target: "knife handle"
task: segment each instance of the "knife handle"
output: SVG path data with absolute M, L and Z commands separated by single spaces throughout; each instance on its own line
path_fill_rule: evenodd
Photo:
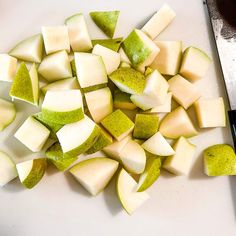
M 235 151 L 236 149 L 236 110 L 231 110 L 227 112 L 229 113 L 228 114 L 230 125 L 231 131 L 233 139 Z

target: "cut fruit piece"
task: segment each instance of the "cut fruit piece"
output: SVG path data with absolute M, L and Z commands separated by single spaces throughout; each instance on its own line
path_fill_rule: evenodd
M 16 109 L 14 104 L 10 102 L 0 98 L 0 130 L 1 131 L 3 130 L 8 126 L 15 120 L 16 114 Z
M 159 105 L 155 107 L 150 110 L 151 113 L 167 113 L 171 112 L 172 98 L 172 93 L 170 92 L 166 94 L 168 95 L 167 96 L 165 102 L 161 105 Z
M 168 25 L 172 22 L 176 15 L 174 11 L 166 4 L 164 4 L 152 17 L 143 27 L 142 30 L 143 31 L 152 39 L 156 38 Z
M 138 187 L 137 191 L 140 192 L 144 191 L 150 187 L 158 178 L 160 175 L 161 162 L 161 158 L 157 157 L 158 158 L 147 158 L 146 166 L 144 171 L 140 177 L 139 178 Z
M 120 54 L 116 52 L 101 45 L 97 44 L 98 45 L 95 45 L 92 51 L 92 53 L 96 55 L 101 56 L 105 65 L 106 71 L 108 75 L 110 74 L 118 68 L 120 63 Z
M 149 199 L 149 195 L 145 192 L 136 192 L 137 186 L 137 184 L 135 180 L 123 169 L 122 169 L 119 174 L 117 182 L 117 191 L 118 197 L 123 207 L 126 211 L 130 215 L 138 208 L 147 200 Z
M 234 150 L 231 146 L 224 144 L 217 144 L 219 145 L 215 145 L 211 146 L 204 150 L 204 164 L 205 174 L 209 176 L 219 176 L 232 175 L 236 175 L 236 156 Z
M 85 20 L 83 14 L 79 13 L 80 14 L 76 14 L 70 17 L 65 20 L 65 24 L 67 25 L 68 29 L 70 45 L 71 45 L 73 51 L 76 52 L 86 52 L 92 49 L 92 43 L 90 38 Z
M 119 141 L 123 139 L 125 137 L 129 135 L 132 131 L 134 127 L 134 123 L 120 110 L 118 109 L 106 117 L 101 121 L 101 123 L 106 130 L 115 138 Z
M 132 102 L 130 99 L 131 94 L 125 93 L 119 90 L 115 90 L 114 95 L 114 108 L 119 109 L 133 110 L 137 108 L 138 107 L 134 104 Z
M 122 47 L 119 49 L 120 59 L 121 57 L 121 62 L 124 62 L 128 64 L 131 64 L 131 62 L 125 52 L 123 48 Z
M 50 90 L 50 91 L 61 90 L 69 90 L 80 89 L 80 87 L 78 81 L 76 77 L 72 77 L 72 78 L 65 79 L 57 81 L 54 82 L 46 85 L 41 88 L 41 90 L 45 95 L 46 93 L 46 92 Z
M 180 41 L 155 41 L 155 44 L 160 48 L 160 52 L 159 53 L 153 62 L 150 66 L 151 68 L 156 69 L 162 74 L 168 75 L 172 75 L 172 76 L 176 75 L 179 71 L 182 55 L 182 42 Z
M 180 72 L 179 72 L 182 76 L 191 81 L 196 81 L 200 79 L 205 76 L 209 68 L 211 61 L 211 60 L 207 54 L 199 49 L 194 47 L 189 47 L 184 51 L 181 65 L 180 70 Z
M 141 146 L 136 142 L 132 140 L 129 140 L 122 149 L 120 153 L 120 158 L 125 168 L 128 171 L 134 174 L 140 174 L 144 171 L 146 163 L 146 157 L 145 152 Z
M 117 11 L 99 11 L 101 12 L 95 11 L 97 12 L 90 12 L 90 15 L 93 20 L 95 23 L 108 37 L 113 38 L 114 33 L 116 28 L 116 25 L 118 20 L 119 14 L 121 12 Z
M 186 137 L 186 138 L 194 136 L 198 134 L 198 133 L 184 108 L 180 107 L 178 107 L 170 113 L 165 116 L 162 121 L 160 125 L 159 130 L 163 136 L 168 138 L 175 139 L 176 139 L 182 136 Z
M 150 138 L 142 144 L 142 147 L 147 151 L 155 155 L 162 156 L 168 156 L 173 155 L 176 153 L 167 141 L 162 135 L 160 132 L 158 132 L 155 134 Z
M 20 60 L 25 61 L 37 63 L 40 63 L 42 59 L 43 55 L 43 39 L 41 34 L 37 34 L 22 41 L 15 46 L 8 54 L 14 57 L 15 57 Z
M 40 90 L 39 86 L 39 82 L 37 68 L 35 64 L 34 63 L 29 71 L 29 73 L 32 85 L 32 89 L 34 100 L 34 104 L 38 106 L 39 104 Z
M 152 40 L 140 30 L 136 29 L 134 29 L 124 41 L 122 46 L 126 54 L 134 67 L 138 69 L 143 68 L 144 68 L 145 71 L 145 67 L 150 65 L 156 57 L 158 54 L 160 50 Z
M 108 115 L 113 112 L 113 106 L 112 95 L 110 89 L 107 87 L 108 88 L 104 88 L 90 92 L 84 94 L 89 111 L 93 119 L 96 123 L 98 123 Z
M 200 100 L 195 103 L 195 110 L 197 115 L 199 127 L 202 128 L 221 127 L 225 127 L 226 125 L 226 114 L 225 110 L 224 101 L 222 97 L 218 97 L 220 98 L 205 100 Z
M 172 92 L 173 96 L 173 97 L 177 103 L 178 103 L 186 109 L 187 109 L 196 101 L 201 97 L 201 94 L 199 90 L 191 83 L 187 80 L 182 77 L 183 76 L 177 75 L 168 80 L 169 87 L 169 91 Z
M 13 161 L 7 154 L 1 151 L 0 152 L 0 187 L 2 187 L 18 176 L 15 163 Z
M 59 143 L 55 143 L 47 150 L 45 154 L 48 159 L 55 165 L 58 170 L 63 171 L 69 167 L 73 162 L 77 160 L 77 157 L 67 156 L 63 154 L 61 147 Z
M 109 77 L 116 86 L 122 91 L 126 93 L 133 94 L 140 94 L 143 92 L 145 85 L 145 78 L 143 74 L 131 68 L 119 68 L 111 74 L 110 73 Z
M 178 175 L 188 175 L 191 169 L 192 164 L 194 156 L 196 150 L 196 146 L 190 143 L 186 138 L 182 137 L 181 136 L 175 144 L 174 143 L 173 149 L 175 150 L 175 154 L 173 156 L 167 157 L 163 165 L 163 168 L 172 173 Z
M 21 182 L 26 188 L 30 189 L 37 185 L 43 177 L 47 167 L 47 162 L 45 158 L 38 158 L 40 159 L 36 159 L 23 162 L 17 164 L 16 167 L 18 172 L 19 178 Z
M 100 134 L 100 129 L 90 118 L 85 115 L 83 119 L 77 122 L 65 125 L 57 132 L 57 136 L 60 144 L 62 148 L 64 154 L 71 156 L 77 156 L 85 152 L 90 149 L 97 140 Z
M 69 54 L 70 50 L 70 45 L 69 40 L 68 27 L 66 26 L 57 26 L 49 27 L 43 26 L 42 28 L 42 32 L 45 49 L 46 53 L 49 54 L 59 51 L 64 50 L 66 50 Z
M 0 71 L 0 81 L 12 82 L 15 76 L 17 69 L 17 59 L 13 57 L 8 55 L 9 54 L 0 54 L 0 66 L 1 64 Z
M 83 110 L 83 103 L 82 96 L 80 90 L 76 89 L 78 90 L 62 90 L 48 91 L 45 96 L 42 106 L 42 115 L 44 119 L 49 121 L 52 122 L 60 124 L 67 124 L 79 121 L 79 120 L 83 119 L 84 115 Z
M 150 67 L 147 67 L 144 74 L 146 76 L 150 75 L 150 74 L 155 70 Z
M 134 138 L 143 139 L 147 139 L 154 135 L 158 130 L 159 120 L 158 115 L 144 114 L 137 114 L 135 118 L 135 126 L 134 130 L 133 135 Z
M 68 55 L 66 52 L 67 51 L 60 51 L 47 56 L 43 59 L 38 69 L 39 74 L 41 74 L 45 79 L 49 81 L 49 82 L 72 77 L 72 72 L 70 63 Z
M 115 161 L 108 158 L 102 157 L 100 158 L 94 158 L 90 159 L 80 162 L 74 166 L 70 169 L 70 172 L 75 178 L 90 194 L 94 196 L 101 192 L 107 185 L 117 170 L 119 163 Z
M 125 62 L 121 62 L 119 66 L 119 68 L 131 68 L 131 65 L 130 64 Z
M 92 40 L 93 47 L 94 46 L 96 46 L 98 44 L 110 49 L 116 52 L 118 52 L 118 51 L 123 40 L 123 38 L 116 38 L 114 39 L 98 39 Z
M 29 149 L 34 152 L 38 152 L 42 149 L 48 138 L 50 134 L 50 131 L 43 125 L 38 121 L 32 117 L 29 117 L 21 126 L 17 131 L 14 136 Z
M 75 61 L 77 77 L 81 88 L 86 88 L 98 85 L 106 84 L 108 81 L 106 70 L 104 63 L 101 56 L 96 55 L 88 53 L 75 53 L 74 58 L 75 56 Z

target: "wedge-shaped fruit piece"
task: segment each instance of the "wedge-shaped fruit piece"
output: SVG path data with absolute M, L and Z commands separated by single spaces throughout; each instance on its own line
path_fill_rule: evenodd
M 140 69 L 140 67 L 142 72 L 143 68 L 145 71 L 145 67 L 150 65 L 156 57 L 160 50 L 154 42 L 146 35 L 141 30 L 135 29 L 129 35 L 124 41 L 122 45 L 124 51 L 128 57 L 134 67 Z
M 63 171 L 69 167 L 73 162 L 77 160 L 77 157 L 68 156 L 63 154 L 61 147 L 59 143 L 55 143 L 47 150 L 45 154 L 48 159 L 55 165 L 58 170 Z
M 150 138 L 142 144 L 142 147 L 147 151 L 155 155 L 162 156 L 169 156 L 174 154 L 175 152 L 168 142 L 167 141 L 162 135 L 160 132 L 158 132 L 155 134 Z
M 145 85 L 145 78 L 143 74 L 139 72 L 134 69 L 130 68 L 119 68 L 111 74 L 110 73 L 109 77 L 116 86 L 122 91 L 126 93 L 133 94 L 140 94 L 143 92 Z
M 90 194 L 94 196 L 101 192 L 107 185 L 115 173 L 119 165 L 119 163 L 118 162 L 108 158 L 102 157 L 100 158 L 94 158 L 90 159 L 80 162 L 74 166 L 70 169 L 70 172 L 75 178 Z
M 116 52 L 118 52 L 119 49 L 122 42 L 123 38 L 116 38 L 114 39 L 98 39 L 92 40 L 93 47 L 94 46 L 96 46 L 98 44 L 110 49 Z
M 170 92 L 168 92 L 166 98 L 165 102 L 161 105 L 159 105 L 155 107 L 150 110 L 151 113 L 167 113 L 171 112 L 172 98 L 172 93 Z
M 98 45 L 95 45 L 92 51 L 93 54 L 101 56 L 105 65 L 106 71 L 108 75 L 115 71 L 119 66 L 120 62 L 120 54 L 112 50 L 101 45 L 97 44 Z
M 16 109 L 14 104 L 10 102 L 0 98 L 0 130 L 1 131 L 3 130 L 8 126 L 15 120 L 16 114 Z
M 48 91 L 45 96 L 42 106 L 42 114 L 44 119 L 55 123 L 62 124 L 67 124 L 75 122 L 80 120 L 83 119 L 84 115 L 83 110 L 83 103 L 82 96 L 80 90 L 76 89 L 78 90 L 62 90 Z
M 226 125 L 226 119 L 224 101 L 222 97 L 218 97 L 220 98 L 205 100 L 200 100 L 195 103 L 195 110 L 197 115 L 199 127 L 202 128 L 221 127 L 225 127 Z
M 121 61 L 122 62 L 124 62 L 130 65 L 131 63 L 131 62 L 125 52 L 123 48 L 121 46 L 119 50 L 120 51 L 118 51 L 120 55 Z
M 101 123 L 106 130 L 110 133 L 111 133 L 114 138 L 115 138 L 119 141 L 123 139 L 125 137 L 129 135 L 132 131 L 134 127 L 134 123 L 120 110 L 119 109 L 110 114 L 101 121 Z
M 201 94 L 199 90 L 191 83 L 187 80 L 182 77 L 183 76 L 177 75 L 168 80 L 169 87 L 169 91 L 171 91 L 173 95 L 173 97 L 176 101 L 177 102 L 186 109 L 187 109 L 196 101 L 200 98 Z
M 77 122 L 65 125 L 57 132 L 57 136 L 60 144 L 62 148 L 64 154 L 72 156 L 77 156 L 85 152 L 90 149 L 97 140 L 100 134 L 100 129 L 89 117 L 85 116 L 83 116 L 85 117 L 81 120 Z
M 116 28 L 116 25 L 118 20 L 119 14 L 121 12 L 117 11 L 99 11 L 101 12 L 95 11 L 97 12 L 90 12 L 90 15 L 93 20 L 95 23 L 108 37 L 113 38 L 114 33 Z
M 13 160 L 5 153 L 1 151 L 0 152 L 0 187 L 2 187 L 12 180 L 18 176 L 16 169 L 16 166 Z
M 34 118 L 33 117 L 29 117 L 21 126 L 17 131 L 14 136 L 28 148 L 32 151 L 35 152 L 39 152 L 42 148 L 46 142 L 50 134 L 50 132 L 47 128 Z
M 40 159 L 27 160 L 29 161 L 22 162 L 17 164 L 16 166 L 20 181 L 26 188 L 30 189 L 37 185 L 43 177 L 47 167 L 47 162 L 45 158 L 38 158 Z
M 175 139 L 176 139 L 182 136 L 187 137 L 191 137 L 197 135 L 198 133 L 184 108 L 180 107 L 178 107 L 170 113 L 165 116 L 162 121 L 160 125 L 159 130 L 163 136 L 168 138 Z
M 131 102 L 130 97 L 131 95 L 127 93 L 123 92 L 119 90 L 116 90 L 114 93 L 114 108 L 119 109 L 133 110 L 137 108 L 137 106 Z
M 147 67 L 145 70 L 144 75 L 147 76 L 151 74 L 151 73 L 155 70 L 150 67 Z
M 37 34 L 22 41 L 15 46 L 8 54 L 14 57 L 15 57 L 20 60 L 25 61 L 37 63 L 40 63 L 42 59 L 43 53 L 43 39 L 41 34 Z
M 142 30 L 143 31 L 152 39 L 156 38 L 168 25 L 172 22 L 176 15 L 172 8 L 171 8 L 166 4 L 164 4 L 152 17 L 143 27 Z
M 108 81 L 105 66 L 101 56 L 96 55 L 88 53 L 75 53 L 75 62 L 78 80 L 81 87 L 82 88 L 86 88 L 95 86 L 103 84 L 106 84 Z
M 219 145 L 215 145 L 211 146 L 204 150 L 204 164 L 205 174 L 209 176 L 217 176 L 232 175 L 236 175 L 236 156 L 234 151 L 232 147 L 228 145 L 224 144 L 217 144 Z
M 163 168 L 174 174 L 179 175 L 188 175 L 191 169 L 192 164 L 194 156 L 196 150 L 196 146 L 190 143 L 186 138 L 182 137 L 181 136 L 175 144 L 174 143 L 173 149 L 175 150 L 175 154 L 173 156 L 167 157 L 163 165 Z
M 98 123 L 108 115 L 113 112 L 113 106 L 112 95 L 110 90 L 107 86 L 107 88 L 104 88 L 96 90 L 91 92 L 85 93 L 85 97 L 88 108 L 91 115 L 93 119 L 96 123 Z
M 144 191 L 150 187 L 158 178 L 160 176 L 161 160 L 158 156 L 157 158 L 151 157 L 153 158 L 147 158 L 146 166 L 144 172 L 140 175 L 138 185 L 138 190 L 136 191 L 140 192 Z
M 153 62 L 150 66 L 151 68 L 156 69 L 162 74 L 169 75 L 176 75 L 179 71 L 182 55 L 182 42 L 180 41 L 155 41 L 155 44 L 160 48 L 160 52 L 159 53 Z
M 158 130 L 159 120 L 158 115 L 144 114 L 137 114 L 135 118 L 135 126 L 134 130 L 133 135 L 134 138 L 143 139 L 147 139 L 154 135 Z
M 199 49 L 194 47 L 189 47 L 184 51 L 181 65 L 180 70 L 180 72 L 179 72 L 182 76 L 191 81 L 196 81 L 200 79 L 205 76 L 209 68 L 211 61 L 211 60 L 207 54 Z
M 1 64 L 0 71 L 0 81 L 12 82 L 15 76 L 17 69 L 17 59 L 13 57 L 8 55 L 9 54 L 0 54 L 0 66 Z
M 120 154 L 120 158 L 126 170 L 132 173 L 136 174 L 140 174 L 144 171 L 146 163 L 146 157 L 144 149 L 136 142 L 132 140 L 129 140 L 122 149 Z
M 92 43 L 90 38 L 85 20 L 83 14 L 79 13 L 80 14 L 76 14 L 70 17 L 65 20 L 65 24 L 67 25 L 68 29 L 70 45 L 71 45 L 73 51 L 76 52 L 84 52 L 89 51 L 92 47 Z
M 138 208 L 147 200 L 149 199 L 149 195 L 144 191 L 145 192 L 138 192 L 136 191 L 137 187 L 137 184 L 135 180 L 123 169 L 119 173 L 117 181 L 117 191 L 118 197 L 123 207 L 126 211 L 130 215 Z
M 42 27 L 42 32 L 45 49 L 46 53 L 49 54 L 59 51 L 64 50 L 66 50 L 69 54 L 70 50 L 69 35 L 67 26 L 53 26 L 51 27 L 45 26 Z

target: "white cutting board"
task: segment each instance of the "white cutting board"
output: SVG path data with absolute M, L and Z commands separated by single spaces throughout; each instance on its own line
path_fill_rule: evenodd
M 32 190 L 25 190 L 17 180 L 0 190 L 0 236 L 42 236 L 55 235 L 59 236 L 70 235 L 88 236 L 99 235 L 103 236 L 110 235 L 185 236 L 232 236 L 236 235 L 236 177 L 228 178 L 229 177 L 209 178 L 203 174 L 201 151 L 206 147 L 218 143 L 231 143 L 229 128 L 205 130 L 201 135 L 191 140 L 198 146 L 196 158 L 190 177 L 173 177 L 165 172 L 149 191 L 151 199 L 132 216 L 128 216 L 122 209 L 117 199 L 113 180 L 106 190 L 95 198 L 88 195 L 74 180 L 70 175 L 57 172 L 54 168 L 50 167 L 42 181 Z M 203 97 L 210 98 L 225 96 L 223 82 L 209 23 L 209 19 L 205 13 L 203 4 L 201 0 L 166 0 L 131 0 L 127 1 L 107 0 L 82 1 L 78 0 L 6 0 L 0 0 L 0 52 L 7 52 L 16 42 L 40 31 L 41 25 L 60 25 L 66 17 L 78 12 L 84 12 L 88 19 L 90 32 L 93 38 L 104 36 L 91 21 L 87 15 L 90 10 L 121 10 L 116 36 L 124 36 L 135 27 L 140 27 L 151 14 L 155 11 L 165 2 L 169 3 L 177 13 L 176 21 L 158 38 L 169 40 L 183 40 L 185 46 L 193 45 L 202 48 L 214 59 L 207 77 L 197 83 L 201 89 Z M 30 114 L 38 110 L 22 102 L 15 101 L 18 112 L 16 121 L 0 135 L 0 149 L 9 153 L 18 162 L 29 158 L 27 149 L 12 137 L 19 124 Z M 0 97 L 8 98 L 9 85 L 0 81 Z

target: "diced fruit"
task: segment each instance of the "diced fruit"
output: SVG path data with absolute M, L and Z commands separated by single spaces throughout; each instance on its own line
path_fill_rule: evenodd
M 104 157 L 102 158 L 94 158 L 90 159 L 80 162 L 74 166 L 70 169 L 70 172 L 75 178 L 90 194 L 94 196 L 101 192 L 107 185 L 115 173 L 119 165 L 120 164 L 116 161 Z
M 68 29 L 69 37 L 69 41 L 73 51 L 76 52 L 85 52 L 89 51 L 92 47 L 92 43 L 90 38 L 85 20 L 83 14 L 79 13 L 80 14 L 76 14 L 70 17 L 65 20 L 65 24 L 67 25 Z
M 155 41 L 155 44 L 159 47 L 160 51 L 159 53 L 153 62 L 150 66 L 151 68 L 156 69 L 162 74 L 169 75 L 176 75 L 179 71 L 182 55 L 182 42 L 180 41 Z
M 118 52 L 119 49 L 122 42 L 123 38 L 117 38 L 113 39 L 98 39 L 92 40 L 93 47 L 94 46 L 98 44 L 110 49 L 116 52 Z
M 32 188 L 39 183 L 42 178 L 43 177 L 47 167 L 47 162 L 45 158 L 38 158 L 40 159 L 36 159 L 23 162 L 17 164 L 16 167 L 18 172 L 19 178 L 21 182 L 26 188 L 30 189 Z
M 90 149 L 97 140 L 100 134 L 100 129 L 91 119 L 86 116 L 81 120 L 70 124 L 67 124 L 60 129 L 57 133 L 57 136 L 60 144 L 62 148 L 64 154 L 71 156 L 77 156 L 85 152 Z
M 47 56 L 43 59 L 38 69 L 39 74 L 41 74 L 45 79 L 49 81 L 49 82 L 72 77 L 72 72 L 70 63 L 68 55 L 66 52 L 67 51 L 60 51 Z
M 137 187 L 137 184 L 135 180 L 123 169 L 122 169 L 119 174 L 117 182 L 117 191 L 118 197 L 123 207 L 126 211 L 130 215 L 138 208 L 147 200 L 149 199 L 149 195 L 145 192 L 138 192 L 136 191 Z
M 97 44 L 98 45 L 95 45 L 92 51 L 92 53 L 96 55 L 101 56 L 105 65 L 106 71 L 108 75 L 110 74 L 118 68 L 120 63 L 120 54 L 112 50 L 101 45 Z
M 98 12 L 99 11 L 95 12 L 90 12 L 90 15 L 93 20 L 95 23 L 108 37 L 113 38 L 114 33 L 116 28 L 116 25 L 118 20 L 119 14 L 121 12 L 117 11 L 102 11 Z
M 80 90 L 57 90 L 53 91 L 51 90 L 46 93 L 42 106 L 42 115 L 44 119 L 55 123 L 62 124 L 67 124 L 79 121 L 79 120 L 83 119 L 84 115 L 83 110 L 83 103 L 82 96 Z
M 119 66 L 119 68 L 131 68 L 131 65 L 129 63 L 125 62 L 121 62 Z
M 161 105 L 159 105 L 155 107 L 150 110 L 151 113 L 167 113 L 171 112 L 172 98 L 172 93 L 170 92 L 168 92 L 166 98 L 165 102 Z
M 96 123 L 98 123 L 108 115 L 113 112 L 113 106 L 112 95 L 110 89 L 107 87 L 101 89 L 90 92 L 84 94 L 89 111 L 93 119 Z
M 16 114 L 16 109 L 14 104 L 10 102 L 0 98 L 0 130 L 1 131 L 3 130 L 8 126 L 15 120 Z
M 32 85 L 32 89 L 34 100 L 34 104 L 38 106 L 39 104 L 40 91 L 39 84 L 38 73 L 37 68 L 35 64 L 33 64 L 30 69 L 29 72 L 29 73 L 31 80 Z
M 46 53 L 49 54 L 59 51 L 64 50 L 66 50 L 69 54 L 70 50 L 70 45 L 69 40 L 68 27 L 66 26 L 59 26 L 47 27 L 43 26 L 42 28 L 42 32 L 45 49 Z
M 224 101 L 222 97 L 218 97 L 220 98 L 205 100 L 200 100 L 195 103 L 195 110 L 197 115 L 199 127 L 202 128 L 221 127 L 225 127 L 226 125 L 226 119 Z
M 152 39 L 156 38 L 168 25 L 172 22 L 176 15 L 174 11 L 166 4 L 164 4 L 152 17 L 143 27 L 142 30 L 143 31 Z
M 174 154 L 175 152 L 168 142 L 167 141 L 162 135 L 160 132 L 158 132 L 155 134 L 150 138 L 142 144 L 142 147 L 147 151 L 153 154 L 160 156 L 169 156 Z
M 0 71 L 0 81 L 3 81 L 12 82 L 15 76 L 17 68 L 17 59 L 13 57 L 6 54 L 0 54 L 0 66 L 1 64 Z
M 198 134 L 198 133 L 184 108 L 180 107 L 178 107 L 170 113 L 167 114 L 163 119 L 160 125 L 159 131 L 160 131 L 163 136 L 168 138 L 175 139 L 176 139 L 182 136 L 186 137 L 186 138 L 194 136 Z
M 204 164 L 205 174 L 209 176 L 217 176 L 232 175 L 236 175 L 236 156 L 234 151 L 232 147 L 228 145 L 224 144 L 217 144 L 219 145 L 215 145 L 211 146 L 204 150 Z
M 144 75 L 147 76 L 151 74 L 151 73 L 155 70 L 150 67 L 147 67 L 145 70 L 145 71 Z
M 9 55 L 10 55 L 17 58 L 17 59 L 30 62 L 39 63 L 41 62 L 43 55 L 43 39 L 41 34 L 36 34 L 38 35 L 35 35 L 22 41 L 15 46 L 9 53 Z
M 22 143 L 33 152 L 39 152 L 43 147 L 47 140 L 49 136 L 50 132 L 47 128 L 38 121 L 32 117 L 29 117 L 21 126 L 17 131 L 14 136 Z
M 174 174 L 179 175 L 188 175 L 191 169 L 194 156 L 196 148 L 196 146 L 190 143 L 186 138 L 182 137 L 181 136 L 175 144 L 174 143 L 173 149 L 175 150 L 175 154 L 173 156 L 167 157 L 163 165 L 163 168 Z
M 144 171 L 146 163 L 146 157 L 145 152 L 141 146 L 136 142 L 132 140 L 129 140 L 122 149 L 120 153 L 120 158 L 125 168 L 128 171 L 135 174 L 140 174 Z
M 157 115 L 145 114 L 137 114 L 135 118 L 135 126 L 134 130 L 133 135 L 134 138 L 143 139 L 147 139 L 149 138 L 157 132 L 158 130 L 159 119 Z
M 200 98 L 201 94 L 199 90 L 191 83 L 187 80 L 182 77 L 183 76 L 177 75 L 168 80 L 169 86 L 169 91 L 172 92 L 173 96 L 173 97 L 175 100 L 177 102 L 186 109 L 187 109 L 196 101 Z
M 119 141 L 123 139 L 125 137 L 129 135 L 132 131 L 134 127 L 134 123 L 120 110 L 116 110 L 116 111 L 112 113 L 106 117 L 101 121 L 101 123 L 106 130 L 115 138 Z
M 191 81 L 196 81 L 200 79 L 205 76 L 208 70 L 211 60 L 207 54 L 199 49 L 194 47 L 190 47 L 186 49 L 183 54 L 182 63 L 180 68 L 180 72 L 179 72 L 182 76 Z
M 5 153 L 1 151 L 0 152 L 0 187 L 2 187 L 18 176 L 16 169 L 16 166 L 12 159 Z
M 122 47 L 119 49 L 120 59 L 121 57 L 121 62 L 124 62 L 128 64 L 131 64 L 131 62 L 125 52 L 123 48 Z
M 130 99 L 131 94 L 125 93 L 119 90 L 116 90 L 114 93 L 114 108 L 119 109 L 133 110 L 137 108 L 138 107 L 134 104 L 132 102 Z

